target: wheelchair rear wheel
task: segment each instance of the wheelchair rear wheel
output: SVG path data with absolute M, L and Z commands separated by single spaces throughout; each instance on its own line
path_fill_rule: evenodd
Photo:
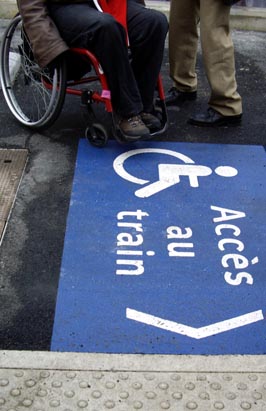
M 61 112 L 64 101 L 66 90 L 66 66 L 64 62 L 60 63 L 52 72 L 46 68 L 41 68 L 34 59 L 31 47 L 23 28 L 21 16 L 17 15 L 10 23 L 4 34 L 1 49 L 1 61 L 0 68 L 1 82 L 4 96 L 7 104 L 14 117 L 22 124 L 35 129 L 50 126 L 57 118 Z

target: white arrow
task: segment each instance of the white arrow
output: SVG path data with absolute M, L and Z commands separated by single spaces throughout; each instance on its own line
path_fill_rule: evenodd
M 128 308 L 126 310 L 126 317 L 129 319 L 149 325 L 179 334 L 185 335 L 192 338 L 197 339 L 201 339 L 224 332 L 254 323 L 264 319 L 263 315 L 262 310 L 252 312 L 236 317 L 223 321 L 208 325 L 208 326 L 197 328 L 192 327 L 179 323 L 167 320 L 148 314 Z

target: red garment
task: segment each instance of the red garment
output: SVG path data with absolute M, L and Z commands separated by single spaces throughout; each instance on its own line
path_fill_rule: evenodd
M 127 1 L 125 0 L 98 0 L 98 2 L 104 12 L 111 14 L 121 25 L 123 25 L 126 30 L 127 30 Z

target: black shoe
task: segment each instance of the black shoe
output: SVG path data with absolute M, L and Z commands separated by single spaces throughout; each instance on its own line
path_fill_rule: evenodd
M 242 114 L 230 116 L 225 116 L 219 113 L 215 110 L 213 108 L 209 107 L 206 112 L 197 113 L 188 120 L 188 123 L 194 125 L 211 127 L 220 126 L 235 126 L 240 124 L 241 122 Z
M 165 97 L 165 104 L 168 106 L 181 106 L 184 102 L 196 100 L 197 96 L 197 91 L 190 92 L 186 92 L 178 91 L 176 87 L 172 87 L 168 92 Z

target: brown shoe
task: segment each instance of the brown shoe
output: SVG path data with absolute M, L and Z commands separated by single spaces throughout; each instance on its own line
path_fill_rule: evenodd
M 153 131 L 161 129 L 162 126 L 160 121 L 154 114 L 145 112 L 142 112 L 140 115 L 142 120 L 146 127 L 151 131 Z
M 118 122 L 118 126 L 125 139 L 128 141 L 136 141 L 143 138 L 148 138 L 150 135 L 149 129 L 146 126 L 139 115 L 137 115 L 129 118 L 123 119 L 122 119 Z

